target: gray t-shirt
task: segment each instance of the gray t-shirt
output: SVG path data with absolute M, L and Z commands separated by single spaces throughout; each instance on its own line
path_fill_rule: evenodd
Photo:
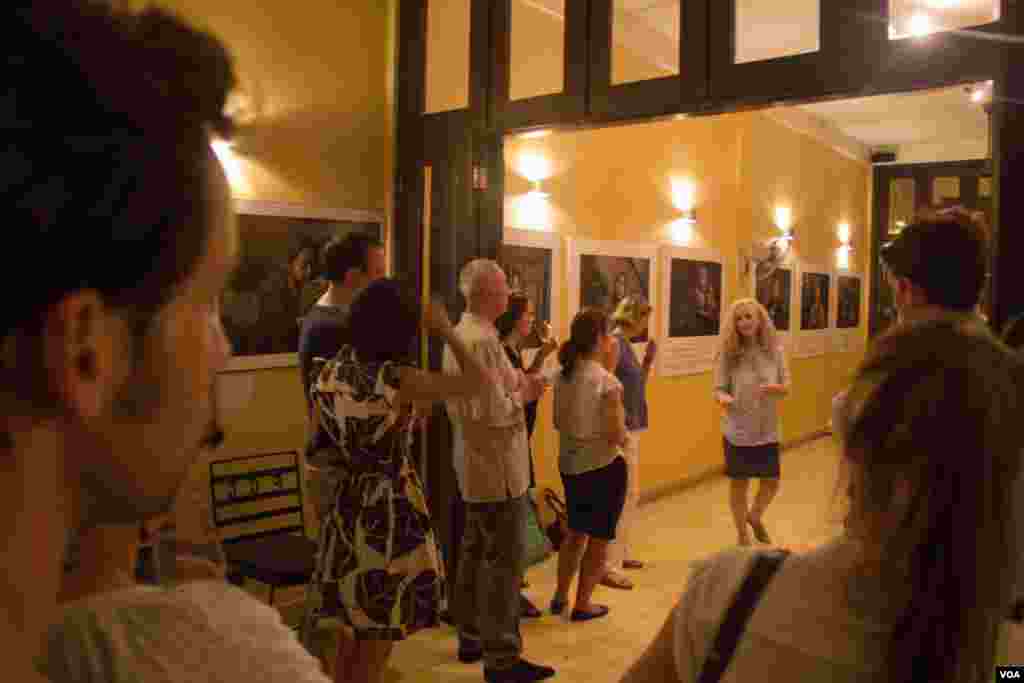
M 762 395 L 759 389 L 762 384 L 780 384 L 788 388 L 790 384 L 790 375 L 784 353 L 780 348 L 772 352 L 762 348 L 746 350 L 738 359 L 730 360 L 724 353 L 719 355 L 716 371 L 714 387 L 716 393 L 721 392 L 734 398 L 734 402 L 725 412 L 722 418 L 722 433 L 732 445 L 743 447 L 766 445 L 780 442 L 778 410 L 779 396 L 775 394 Z
M 37 664 L 41 673 L 54 683 L 285 683 L 329 683 L 317 660 L 302 647 L 293 631 L 284 624 L 276 610 L 224 581 L 195 581 L 172 588 L 136 587 L 89 597 L 66 605 L 59 621 L 49 629 L 45 658 Z
M 892 625 L 898 615 L 901 599 L 884 590 L 876 579 L 866 576 L 850 582 L 843 578 L 851 557 L 848 542 L 839 537 L 805 553 L 796 553 L 787 558 L 762 594 L 721 681 L 725 683 L 763 679 L 768 671 L 773 679 L 818 683 L 856 683 L 880 680 Z M 678 682 L 697 681 L 721 623 L 739 587 L 748 574 L 758 551 L 750 548 L 731 549 L 694 563 L 691 578 L 673 613 L 673 648 Z M 1024 660 L 1022 629 L 1005 621 L 997 649 L 997 664 L 1018 664 Z

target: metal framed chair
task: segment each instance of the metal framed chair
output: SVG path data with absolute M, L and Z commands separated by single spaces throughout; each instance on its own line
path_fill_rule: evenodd
M 289 451 L 213 461 L 210 465 L 210 483 L 214 522 L 221 535 L 229 569 L 229 579 L 238 584 L 246 578 L 268 585 L 270 589 L 269 602 L 273 606 L 275 590 L 307 584 L 313 574 L 318 546 L 306 534 L 300 470 L 301 462 L 298 452 Z

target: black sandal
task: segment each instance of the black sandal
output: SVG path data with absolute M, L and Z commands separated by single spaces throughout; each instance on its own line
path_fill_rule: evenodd
M 584 612 L 574 608 L 569 619 L 574 622 L 581 622 L 601 618 L 607 615 L 610 611 L 609 607 L 602 605 L 597 605 L 597 612 Z

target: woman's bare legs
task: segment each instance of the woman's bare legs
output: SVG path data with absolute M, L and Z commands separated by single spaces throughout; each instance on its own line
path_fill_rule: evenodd
M 730 482 L 730 503 L 734 521 L 737 532 L 739 545 L 750 545 L 750 539 L 747 524 L 748 515 L 747 498 L 747 493 L 749 484 L 749 480 L 745 479 L 732 479 Z
M 608 540 L 590 537 L 582 561 L 576 601 L 573 610 L 589 613 L 597 612 L 596 606 L 592 604 L 591 600 L 594 590 L 604 577 L 607 568 Z
M 339 666 L 336 670 L 335 683 L 379 683 L 389 657 L 393 649 L 394 642 L 389 640 L 353 640 L 347 664 L 343 665 L 339 661 Z
M 780 485 L 779 479 L 761 479 L 759 483 L 759 488 L 754 502 L 750 509 L 749 516 L 752 521 L 756 523 L 760 523 L 766 509 L 778 493 Z
M 558 567 L 558 581 L 554 601 L 564 604 L 568 601 L 568 595 L 573 580 L 578 572 L 588 544 L 588 536 L 568 529 L 559 550 Z

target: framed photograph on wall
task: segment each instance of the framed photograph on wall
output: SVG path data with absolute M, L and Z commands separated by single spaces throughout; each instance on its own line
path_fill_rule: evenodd
M 823 355 L 828 351 L 831 320 L 830 306 L 831 302 L 831 273 L 820 266 L 804 264 L 800 272 L 800 321 L 797 335 L 798 339 L 795 355 L 799 357 L 809 357 Z
M 801 331 L 822 330 L 829 328 L 830 277 L 827 273 L 815 272 L 803 272 L 801 282 Z
M 660 315 L 662 344 L 658 354 L 660 374 L 667 376 L 697 374 L 711 370 L 720 339 L 723 308 L 725 302 L 722 259 L 716 252 L 706 249 L 686 248 L 666 245 L 661 248 L 661 295 L 662 309 Z
M 297 205 L 241 200 L 236 202 L 241 252 L 239 265 L 230 280 L 221 301 L 221 314 L 226 333 L 233 346 L 234 355 L 226 371 L 236 371 L 297 366 L 298 337 L 303 316 L 326 290 L 327 285 L 323 278 L 320 257 L 323 246 L 333 237 L 362 231 L 384 240 L 383 215 L 372 212 L 305 208 Z
M 835 273 L 836 288 L 836 302 L 835 329 L 833 335 L 833 350 L 837 352 L 847 352 L 855 350 L 861 346 L 862 340 L 859 329 L 862 319 L 861 311 L 862 307 L 862 278 L 859 274 L 844 271 Z
M 778 332 L 784 335 L 790 332 L 793 318 L 792 313 L 793 269 L 780 267 L 775 269 L 770 274 L 756 279 L 754 298 L 766 308 Z
M 561 319 L 562 260 L 561 237 L 555 233 L 516 229 L 505 227 L 497 260 L 506 274 L 510 288 L 526 294 L 534 305 L 537 322 L 550 322 L 552 333 L 561 338 L 564 332 Z M 532 362 L 533 350 L 539 348 L 541 343 L 536 328 L 524 345 L 524 362 Z
M 841 329 L 857 328 L 860 324 L 861 302 L 861 277 L 853 275 L 842 274 L 837 276 L 837 317 L 836 328 Z
M 623 298 L 632 295 L 641 295 L 657 311 L 657 293 L 653 287 L 658 250 L 657 244 L 610 241 L 571 240 L 569 259 L 569 323 L 579 310 L 586 308 L 600 308 L 611 314 Z M 647 339 L 634 339 L 635 343 L 643 343 Z

